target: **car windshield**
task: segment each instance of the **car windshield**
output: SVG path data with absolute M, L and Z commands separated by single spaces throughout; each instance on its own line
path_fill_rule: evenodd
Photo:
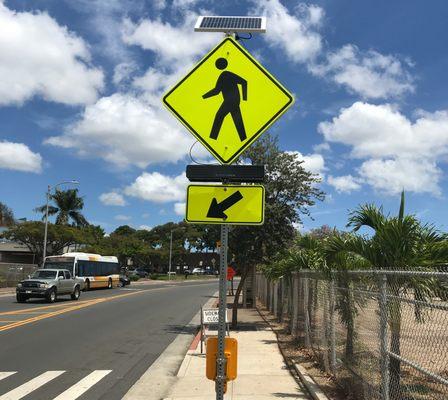
M 44 270 L 38 270 L 30 277 L 36 279 L 38 278 L 43 279 L 55 279 L 56 277 L 56 271 Z

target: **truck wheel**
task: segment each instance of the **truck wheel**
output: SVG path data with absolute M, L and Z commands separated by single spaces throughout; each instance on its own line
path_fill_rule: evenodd
M 86 280 L 85 285 L 84 291 L 85 289 L 85 291 L 89 291 L 90 289 L 90 281 L 88 280 Z
M 78 300 L 80 296 L 80 290 L 79 286 L 76 286 L 74 289 L 73 293 L 71 295 L 71 299 L 74 300 Z
M 26 302 L 27 298 L 25 295 L 17 294 L 16 297 L 16 299 L 18 303 L 22 303 Z
M 57 293 L 55 287 L 48 292 L 48 293 L 46 297 L 48 303 L 54 303 L 56 301 L 57 297 Z
M 113 287 L 112 282 L 112 281 L 109 277 L 108 283 L 108 287 L 106 288 L 111 289 Z

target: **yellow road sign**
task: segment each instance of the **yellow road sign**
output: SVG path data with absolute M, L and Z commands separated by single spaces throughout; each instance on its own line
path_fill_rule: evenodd
M 218 185 L 189 185 L 187 191 L 186 216 L 186 221 L 190 223 L 224 224 L 247 225 L 259 225 L 264 223 L 264 187 L 260 185 L 248 186 Z
M 210 151 L 217 160 L 224 164 L 230 164 L 248 147 L 278 118 L 291 106 L 294 100 L 292 96 L 266 69 L 232 38 L 227 37 L 210 52 L 177 84 L 164 96 L 163 101 L 168 108 L 193 135 Z

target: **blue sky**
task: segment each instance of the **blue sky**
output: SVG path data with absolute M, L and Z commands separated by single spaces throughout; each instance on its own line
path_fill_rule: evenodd
M 220 34 L 194 33 L 193 28 L 198 15 L 264 15 L 268 18 L 267 32 L 243 43 L 296 97 L 295 105 L 270 130 L 279 136 L 282 150 L 296 152 L 306 168 L 322 176 L 321 188 L 327 193 L 326 201 L 311 208 L 314 220 L 304 217 L 302 230 L 326 224 L 343 228 L 347 219 L 347 211 L 364 202 L 382 204 L 387 211 L 396 213 L 401 189 L 407 190 L 407 210 L 447 231 L 448 95 L 448 55 L 446 48 L 448 5 L 444 0 L 423 1 L 316 1 L 307 3 L 273 0 L 269 1 L 127 0 L 36 0 L 0 1 L 0 200 L 10 206 L 18 218 L 37 219 L 33 208 L 44 203 L 46 185 L 73 179 L 80 181 L 79 189 L 85 200 L 85 214 L 90 222 L 102 225 L 108 232 L 123 224 L 146 228 L 169 221 L 182 219 L 186 181 L 183 175 L 193 137 L 162 107 L 161 96 L 222 38 Z M 194 151 L 196 157 L 208 157 L 198 144 Z

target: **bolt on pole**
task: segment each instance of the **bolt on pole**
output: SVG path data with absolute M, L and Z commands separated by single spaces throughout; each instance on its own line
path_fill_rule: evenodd
M 216 392 L 216 400 L 223 400 L 226 382 L 226 370 L 225 345 L 226 323 L 227 301 L 226 279 L 227 277 L 227 262 L 228 240 L 229 226 L 225 224 L 221 226 L 221 238 L 220 261 L 219 290 L 218 331 L 218 343 L 217 366 L 217 372 L 215 388 Z

